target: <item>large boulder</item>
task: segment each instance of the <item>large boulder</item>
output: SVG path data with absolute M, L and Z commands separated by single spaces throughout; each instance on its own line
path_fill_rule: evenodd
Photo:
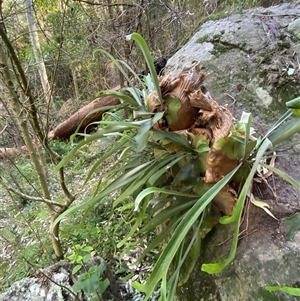
M 214 99 L 223 105 L 227 104 L 237 119 L 241 116 L 242 111 L 252 112 L 254 120 L 254 128 L 262 135 L 286 109 L 285 102 L 294 98 L 300 96 L 300 6 L 298 1 L 267 8 L 259 8 L 219 18 L 215 16 L 201 25 L 198 31 L 168 62 L 167 69 L 173 75 L 179 74 L 183 67 L 188 69 L 199 61 L 209 75 L 206 81 L 206 87 Z M 210 275 L 201 271 L 202 263 L 217 262 L 227 257 L 231 243 L 232 230 L 230 226 L 219 225 L 206 237 L 198 264 L 186 285 L 182 287 L 178 295 L 178 300 L 201 301 L 216 300 L 221 301 L 300 300 L 294 297 L 281 293 L 272 293 L 265 290 L 266 286 L 276 284 L 300 287 L 300 232 L 296 234 L 292 240 L 285 239 L 288 228 L 281 220 L 300 210 L 300 192 L 273 174 L 271 177 L 259 184 L 255 184 L 253 191 L 256 197 L 267 202 L 278 221 L 269 216 L 262 210 L 251 204 L 246 205 L 239 243 L 235 259 L 221 274 Z M 285 156 L 295 151 L 300 151 L 300 140 L 298 135 L 299 145 L 277 152 L 276 167 L 288 173 L 300 182 L 300 156 Z

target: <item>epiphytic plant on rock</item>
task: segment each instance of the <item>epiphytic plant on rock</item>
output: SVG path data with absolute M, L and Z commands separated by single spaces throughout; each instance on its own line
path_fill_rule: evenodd
M 149 299 L 159 284 L 161 300 L 174 300 L 177 286 L 186 282 L 200 254 L 201 241 L 217 222 L 224 224 L 235 223 L 231 249 L 227 258 L 218 263 L 204 264 L 202 270 L 209 273 L 219 273 L 233 260 L 236 250 L 240 224 L 245 198 L 251 196 L 252 180 L 261 161 L 267 151 L 273 149 L 275 145 L 299 132 L 299 116 L 292 116 L 299 108 L 299 98 L 288 103 L 291 108 L 270 130 L 264 137 L 255 139 L 251 113 L 243 113 L 240 121 L 236 122 L 228 108 L 218 104 L 205 89 L 202 84 L 206 77 L 199 64 L 175 77 L 167 75 L 158 83 L 150 53 L 145 41 L 137 34 L 130 35 L 140 46 L 148 63 L 151 76 L 145 77 L 142 89 L 131 87 L 118 92 L 108 92 L 120 97 L 123 102 L 119 109 L 129 106 L 133 112 L 131 120 L 120 120 L 116 114 L 108 114 L 109 118 L 98 123 L 98 132 L 87 136 L 59 163 L 58 168 L 65 166 L 79 148 L 95 140 L 113 137 L 110 141 L 112 146 L 95 164 L 88 175 L 88 179 L 103 161 L 119 152 L 118 158 L 102 183 L 102 188 L 96 191 L 93 198 L 70 209 L 60 217 L 80 209 L 87 209 L 104 202 L 109 194 L 118 192 L 118 197 L 112 201 L 113 208 L 134 203 L 135 218 L 130 221 L 132 225 L 131 230 L 117 245 L 123 248 L 123 254 L 145 240 L 153 231 L 157 231 L 139 258 L 139 263 L 154 250 L 158 250 L 159 254 L 152 271 L 145 284 L 135 282 L 134 286 L 146 295 L 145 300 Z M 299 184 L 281 171 L 281 177 L 299 189 Z M 123 73 L 121 64 L 115 61 Z M 276 168 L 266 166 L 276 172 Z

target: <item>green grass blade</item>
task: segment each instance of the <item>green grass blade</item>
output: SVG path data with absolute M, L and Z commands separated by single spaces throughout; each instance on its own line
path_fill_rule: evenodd
M 244 146 L 244 151 L 243 160 L 245 160 L 247 158 L 248 154 L 248 150 L 247 146 L 249 142 L 251 129 L 252 119 L 252 115 L 253 114 L 244 112 L 242 113 L 241 122 L 245 123 L 245 129 Z
M 180 267 L 182 266 L 184 261 L 187 260 L 187 262 L 180 271 L 181 277 L 181 279 L 178 285 L 179 286 L 181 286 L 185 284 L 188 280 L 199 258 L 201 250 L 201 244 L 202 242 L 200 234 L 201 225 L 203 221 L 203 216 L 202 214 L 201 219 L 198 223 L 197 227 L 194 226 L 194 233 L 192 238 L 187 248 L 185 253 L 182 258 L 181 262 L 179 266 Z
M 167 298 L 168 296 L 168 301 L 173 301 L 175 298 L 175 296 L 178 285 L 180 273 L 180 269 L 182 265 L 182 259 L 183 255 L 182 255 L 184 248 L 184 243 L 182 243 L 176 255 L 174 265 L 174 269 L 175 271 L 171 277 L 168 282 L 168 293 Z
M 123 65 L 129 70 L 130 74 L 132 74 L 134 78 L 134 79 L 138 81 L 139 86 L 141 86 L 145 88 L 144 86 L 145 86 L 144 82 L 140 79 L 140 77 L 126 62 L 122 60 L 118 60 L 119 63 Z M 129 86 L 131 87 L 138 92 L 140 92 L 140 90 L 133 87 L 137 86 L 130 81 L 129 83 L 128 81 Z
M 157 214 L 152 218 L 147 223 L 141 230 L 141 232 L 146 233 L 151 231 L 161 224 L 162 224 L 171 218 L 171 217 L 176 215 L 182 211 L 184 211 L 191 207 L 195 204 L 196 200 L 192 200 L 188 201 L 182 201 L 184 202 L 179 201 L 164 209 Z
M 97 160 L 96 161 L 93 165 L 89 171 L 85 180 L 83 186 L 85 186 L 93 174 L 100 164 L 108 158 L 117 153 L 119 150 L 124 148 L 124 147 L 128 142 L 129 141 L 124 141 L 119 143 L 114 147 L 113 147 Z
M 142 108 L 143 106 L 142 101 L 143 93 L 139 90 L 132 87 L 127 87 L 123 89 L 127 91 L 133 96 L 133 97 L 136 101 L 139 106 L 139 108 Z
M 159 170 L 149 178 L 148 182 L 149 186 L 153 186 L 158 178 L 160 177 L 168 171 L 168 170 L 182 159 L 188 155 L 186 154 L 180 155 L 178 158 L 178 154 L 175 155 L 171 154 L 173 158 L 172 158 L 173 160 L 168 164 Z
M 296 116 L 300 116 L 300 97 L 298 97 L 292 100 L 287 102 L 286 105 L 289 109 L 291 109 L 294 115 Z
M 263 166 L 265 166 L 264 167 L 280 176 L 283 179 L 289 183 L 297 189 L 300 190 L 300 183 L 298 182 L 290 176 L 281 170 L 277 168 L 271 166 L 267 164 L 261 163 L 259 164 Z
M 134 87 L 134 85 L 131 80 L 127 73 L 123 68 L 120 63 L 119 60 L 115 59 L 112 55 L 103 49 L 97 49 L 93 51 L 93 57 L 95 60 L 95 55 L 98 51 L 99 52 L 105 55 L 110 58 L 113 63 L 118 69 L 122 74 L 130 86 Z
M 136 99 L 131 97 L 123 92 L 125 92 L 124 90 L 126 89 L 121 89 L 120 91 L 110 90 L 102 91 L 97 94 L 97 97 L 100 97 L 113 96 L 119 99 L 124 101 L 129 104 L 134 106 L 135 107 L 142 105 L 140 103 L 136 101 Z
M 133 210 L 137 211 L 139 210 L 139 206 L 143 199 L 148 195 L 154 193 L 162 193 L 164 194 L 178 196 L 192 198 L 196 198 L 197 196 L 197 195 L 186 193 L 181 192 L 172 190 L 154 187 L 149 187 L 142 191 L 137 197 L 135 201 L 135 209 Z
M 284 115 L 279 118 L 276 122 L 268 131 L 265 135 L 262 140 L 263 140 L 268 137 L 270 137 L 268 136 L 274 132 L 274 130 L 275 130 L 282 124 L 291 116 L 292 116 L 292 112 L 290 109 L 286 111 Z
M 281 291 L 288 294 L 292 296 L 296 296 L 300 297 L 300 288 L 296 288 L 287 286 L 267 286 L 266 289 L 267 290 L 271 292 L 277 291 Z
M 288 108 L 295 109 L 300 109 L 300 97 L 298 97 L 296 98 L 291 100 L 287 102 L 286 101 L 286 105 Z
M 161 232 L 154 238 L 143 252 L 135 263 L 136 264 L 140 263 L 144 257 L 148 254 L 158 246 L 165 241 L 171 236 L 171 233 L 174 229 L 180 222 L 182 220 L 183 216 L 179 216 L 179 217 L 172 218 Z M 140 232 L 142 233 L 142 229 Z
M 145 218 L 144 213 L 140 212 L 137 217 L 135 223 L 132 227 L 130 231 L 124 238 L 124 239 L 117 244 L 117 248 L 121 248 L 127 242 L 129 238 L 133 236 L 133 235 L 137 230 L 139 226 L 140 226 L 144 219 Z
M 153 140 L 160 141 L 158 140 L 168 139 L 173 142 L 174 142 L 183 147 L 189 150 L 193 150 L 192 146 L 189 143 L 186 138 L 183 137 L 176 133 L 172 132 L 161 131 L 159 130 L 154 129 L 153 131 L 154 133 Z
M 238 199 L 232 215 L 230 216 L 225 216 L 220 218 L 220 224 L 226 224 L 230 223 L 235 222 L 234 234 L 233 235 L 231 248 L 229 254 L 227 258 L 217 263 L 210 263 L 202 265 L 201 270 L 210 274 L 221 273 L 224 268 L 234 259 L 236 252 L 237 244 L 238 240 L 239 228 L 244 204 L 248 191 L 251 186 L 252 181 L 253 177 L 262 158 L 265 152 L 268 148 L 272 146 L 271 142 L 267 139 L 265 139 L 258 150 L 257 154 L 256 159 L 248 176 L 243 187 Z
M 111 183 L 104 189 L 95 197 L 90 199 L 89 201 L 81 203 L 75 206 L 70 208 L 63 213 L 57 218 L 53 224 L 53 227 L 66 216 L 72 213 L 81 209 L 85 209 L 96 204 L 97 203 L 101 203 L 102 199 L 111 193 L 125 186 L 133 181 L 137 178 L 141 176 L 144 172 L 145 167 L 146 167 L 152 163 L 152 161 L 151 161 L 140 165 L 125 174 L 121 176 Z
M 161 104 L 163 101 L 162 96 L 159 84 L 158 78 L 150 50 L 146 42 L 140 34 L 136 33 L 132 33 L 132 34 L 126 36 L 127 41 L 128 40 L 133 39 L 138 45 L 142 52 L 145 59 L 150 72 L 151 76 L 153 82 L 158 95 L 158 98 Z
M 111 125 L 104 128 L 100 129 L 95 133 L 86 137 L 86 139 L 80 142 L 64 157 L 56 167 L 55 170 L 57 171 L 68 163 L 73 159 L 76 152 L 82 147 L 96 140 L 98 140 L 107 135 L 118 132 L 122 132 L 126 130 L 130 130 L 134 128 L 138 128 L 139 124 L 138 123 L 134 124 L 135 123 L 105 122 L 100 122 L 104 124 L 108 124 L 110 123 Z
M 171 160 L 173 159 L 172 156 L 168 156 L 162 160 L 156 161 L 153 160 L 151 165 L 146 168 L 145 167 L 144 173 L 141 177 L 137 178 L 113 203 L 113 208 L 114 208 L 121 202 L 126 198 L 132 194 L 139 188 L 144 185 L 147 181 L 152 175 L 152 174 L 157 172 L 157 170 L 160 170 L 162 166 L 167 165 L 168 165 Z
M 300 133 L 300 116 L 297 116 L 285 123 L 280 127 L 271 133 L 268 137 L 274 146 L 275 145 L 293 136 L 294 134 L 299 133 Z
M 145 300 L 149 299 L 156 287 L 159 282 L 166 277 L 168 271 L 172 261 L 174 257 L 185 237 L 195 222 L 201 214 L 223 187 L 229 182 L 231 178 L 239 168 L 239 166 L 236 168 L 214 185 L 214 187 L 204 194 L 186 214 L 179 224 L 176 228 L 169 242 L 163 250 L 156 263 L 153 269 L 152 273 L 146 283 L 147 284 L 141 285 L 140 283 L 134 282 L 134 287 L 139 290 L 146 294 Z
M 175 161 L 174 165 L 176 162 L 176 157 L 178 160 L 178 154 L 174 154 L 170 156 L 166 156 L 165 158 L 158 161 L 157 162 L 153 161 L 153 164 L 152 164 L 144 170 L 144 174 L 140 177 L 135 180 L 121 195 L 114 201 L 113 206 L 114 208 L 121 202 L 126 198 L 134 193 L 137 189 L 146 184 L 146 183 L 150 177 L 158 172 L 166 165 L 168 166 L 172 165 L 174 159 L 175 157 Z M 179 160 L 181 157 L 180 155 Z

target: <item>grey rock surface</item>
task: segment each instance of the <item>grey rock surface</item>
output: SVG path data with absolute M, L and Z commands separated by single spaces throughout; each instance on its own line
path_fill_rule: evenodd
M 80 300 L 84 301 L 89 299 L 82 293 L 77 295 L 72 291 L 72 286 L 76 280 L 71 274 L 72 270 L 72 264 L 68 261 L 61 261 L 47 268 L 38 271 L 34 276 L 25 278 L 15 283 L 6 291 L 0 295 L 0 301 L 76 301 Z M 120 294 L 120 288 L 117 283 L 114 275 L 106 263 L 106 268 L 103 274 L 103 280 L 107 278 L 110 282 L 110 285 L 102 296 L 102 300 L 105 301 L 112 300 L 119 301 L 123 300 Z M 104 260 L 100 257 L 93 257 L 87 264 L 87 268 L 88 268 L 94 265 L 98 265 Z
M 51 301 L 58 300 L 56 301 L 66 300 L 71 301 L 76 300 L 75 295 L 72 295 L 72 290 L 69 279 L 70 277 L 69 273 L 63 265 L 54 269 L 48 268 L 44 270 L 38 275 L 35 277 L 27 277 L 15 283 L 5 292 L 0 295 L 0 300 L 3 301 Z
M 209 75 L 204 85 L 215 100 L 222 104 L 227 104 L 237 119 L 241 116 L 242 111 L 252 112 L 253 116 L 253 125 L 257 132 L 257 136 L 262 134 L 286 111 L 285 102 L 294 98 L 300 96 L 300 50 L 299 27 L 300 5 L 296 1 L 267 8 L 259 8 L 208 21 L 202 24 L 197 33 L 168 61 L 167 68 L 171 75 L 178 75 L 182 69 L 189 69 L 199 61 Z M 290 216 L 300 210 L 300 192 L 274 174 L 267 181 L 254 185 L 253 194 L 258 198 L 268 203 L 271 211 L 278 219 L 278 221 L 272 218 L 261 209 L 249 204 L 245 207 L 244 216 L 236 257 L 230 265 L 220 274 L 210 275 L 201 271 L 202 263 L 217 262 L 227 257 L 231 244 L 232 230 L 231 226 L 218 225 L 205 239 L 203 250 L 199 262 L 187 284 L 181 288 L 177 299 L 181 301 L 206 301 L 210 300 L 227 301 L 253 301 L 300 300 L 300 298 L 281 293 L 268 292 L 265 286 L 277 284 L 300 287 L 300 232 L 290 241 L 286 239 L 287 228 L 281 219 Z M 286 172 L 300 182 L 300 156 L 285 156 L 290 152 L 299 151 L 300 139 L 298 134 L 299 144 L 278 153 L 276 167 Z

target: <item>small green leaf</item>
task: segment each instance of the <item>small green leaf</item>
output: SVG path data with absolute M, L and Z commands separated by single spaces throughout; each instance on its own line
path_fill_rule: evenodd
M 82 249 L 82 251 L 86 252 L 90 252 L 93 251 L 93 247 L 89 246 L 84 246 Z
M 82 265 L 76 265 L 72 270 L 72 275 L 76 274 L 82 267 Z
M 290 217 L 284 218 L 283 221 L 284 223 L 289 225 L 290 227 L 290 228 L 286 236 L 286 237 L 288 240 L 292 240 L 294 237 L 296 233 L 296 232 L 300 230 L 300 214 L 298 211 L 297 213 Z
M 140 152 L 146 148 L 148 142 L 149 132 L 152 126 L 151 120 L 146 120 L 141 126 L 136 136 L 135 135 L 135 139 L 137 143 L 137 151 Z
M 225 137 L 227 138 L 221 138 L 213 144 L 213 148 L 217 149 L 218 150 L 222 150 L 222 154 L 223 153 L 230 159 L 236 159 L 235 154 L 235 144 L 238 143 L 240 143 L 230 137 Z
M 91 254 L 86 254 L 85 256 L 84 254 L 82 261 L 85 263 L 87 263 L 90 259 L 91 258 Z
M 200 174 L 195 161 L 193 160 L 185 165 L 179 170 L 174 179 L 172 183 L 174 185 L 176 185 L 181 182 L 185 182 L 187 181 L 195 186 L 199 179 L 199 174 Z

